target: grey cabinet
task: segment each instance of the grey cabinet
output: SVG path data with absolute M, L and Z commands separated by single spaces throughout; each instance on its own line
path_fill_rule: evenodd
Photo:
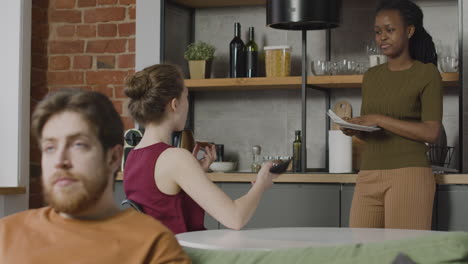
M 355 184 L 342 184 L 340 202 L 341 200 L 340 209 L 340 227 L 349 227 L 349 217 L 351 208 L 352 200 L 354 192 Z
M 436 203 L 437 205 L 437 230 L 450 231 L 468 231 L 468 185 L 439 185 L 438 187 Z
M 205 228 L 209 230 L 214 229 L 219 229 L 219 222 L 206 212 L 205 213 L 204 224 Z M 222 184 L 220 183 L 214 183 L 220 188 L 222 188 Z
M 340 184 L 300 184 L 276 183 L 270 189 L 265 192 L 259 205 L 255 213 L 245 228 L 287 227 L 339 227 L 339 206 Z M 233 199 L 236 199 L 245 194 L 251 187 L 251 183 L 224 183 L 222 186 L 223 191 Z M 225 228 L 221 224 L 219 228 Z
M 210 230 L 215 229 L 219 229 L 219 222 L 210 215 L 209 214 L 205 212 L 204 225 L 206 229 Z
M 265 192 L 255 213 L 245 228 L 288 227 L 349 227 L 349 216 L 355 184 L 307 184 L 277 183 Z M 468 185 L 438 185 L 434 204 L 433 223 L 433 229 L 445 231 L 468 231 Z M 216 183 L 231 199 L 236 199 L 248 192 L 251 187 L 251 183 Z M 125 196 L 122 182 L 118 180 L 115 184 L 114 198 L 116 203 L 120 205 Z M 208 214 L 205 214 L 205 228 L 210 229 L 226 228 Z

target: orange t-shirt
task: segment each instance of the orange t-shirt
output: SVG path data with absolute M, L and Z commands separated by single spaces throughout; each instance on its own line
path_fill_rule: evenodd
M 191 263 L 191 261 L 179 245 L 172 232 L 151 217 L 129 209 L 107 219 L 101 220 L 84 220 L 68 219 L 61 216 L 49 207 L 44 207 L 19 213 L 0 219 L 0 263 L 13 263 L 17 264 L 28 263 L 40 264 L 61 263 L 98 263 L 102 264 L 129 263 Z

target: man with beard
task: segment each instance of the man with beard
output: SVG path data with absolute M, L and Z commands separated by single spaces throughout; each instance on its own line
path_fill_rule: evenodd
M 113 198 L 113 182 L 122 157 L 123 127 L 120 117 L 107 97 L 99 93 L 74 89 L 67 89 L 48 95 L 36 108 L 32 116 L 32 130 L 38 141 L 41 149 L 42 181 L 43 188 L 48 207 L 26 211 L 0 219 L 0 263 L 170 263 L 190 263 L 188 256 L 184 253 L 171 232 L 159 222 L 150 217 L 130 209 L 120 211 Z

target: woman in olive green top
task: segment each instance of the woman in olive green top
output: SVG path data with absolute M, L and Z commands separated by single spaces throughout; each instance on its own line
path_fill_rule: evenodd
M 442 106 L 441 78 L 436 66 L 437 57 L 432 39 L 423 27 L 423 13 L 417 5 L 408 0 L 382 1 L 377 9 L 375 20 L 375 40 L 384 54 L 388 57 L 388 62 L 369 69 L 364 76 L 362 87 L 362 99 L 361 116 L 348 121 L 357 124 L 380 127 L 381 131 L 369 133 L 346 129 L 342 131 L 348 135 L 356 135 L 366 141 L 366 148 L 363 154 L 361 167 L 354 194 L 350 218 L 350 227 L 398 228 L 411 229 L 430 229 L 435 188 L 435 180 L 429 163 L 426 156 L 426 142 L 432 143 L 436 141 L 441 130 Z

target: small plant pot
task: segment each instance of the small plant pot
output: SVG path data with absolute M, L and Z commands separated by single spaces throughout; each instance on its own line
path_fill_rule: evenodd
M 209 61 L 203 60 L 190 60 L 192 61 L 188 61 L 189 65 L 190 77 L 190 79 L 205 79 L 210 77 L 212 60 L 207 60 Z

